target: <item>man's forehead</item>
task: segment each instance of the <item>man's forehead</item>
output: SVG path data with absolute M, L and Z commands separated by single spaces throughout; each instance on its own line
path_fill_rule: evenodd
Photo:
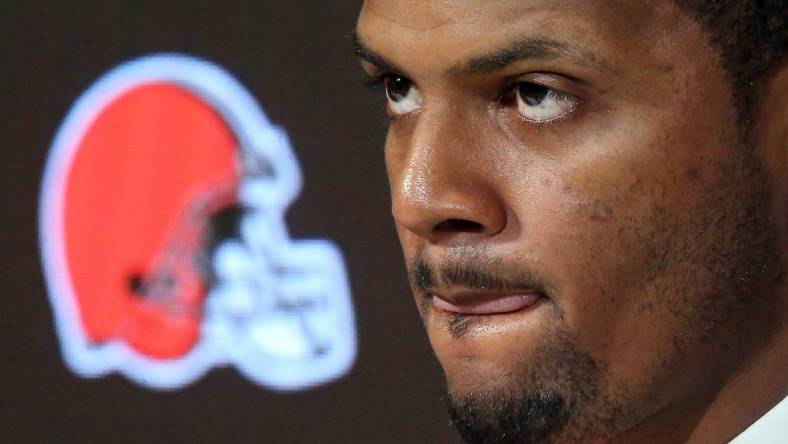
M 513 19 L 512 14 L 520 14 L 536 8 L 548 8 L 577 2 L 574 0 L 540 0 L 534 1 L 512 0 L 365 0 L 361 15 L 372 14 L 379 18 L 408 29 L 416 31 L 423 31 L 432 30 L 461 22 L 485 20 L 500 20 L 507 21 Z
M 361 12 L 361 21 L 374 21 L 403 31 L 411 31 L 416 33 L 440 30 L 451 28 L 468 33 L 468 37 L 482 37 L 493 28 L 505 32 L 508 26 L 539 26 L 538 21 L 530 20 L 536 17 L 548 17 L 555 22 L 566 22 L 568 27 L 571 20 L 580 18 L 589 23 L 595 23 L 601 26 L 612 26 L 624 32 L 636 33 L 643 30 L 641 23 L 656 15 L 657 10 L 678 10 L 673 2 L 664 0 L 397 0 L 365 0 Z
M 421 67 L 455 65 L 460 61 L 487 55 L 523 41 L 532 46 L 532 39 L 559 43 L 552 48 L 570 48 L 575 55 L 585 53 L 585 57 L 575 58 L 580 64 L 595 59 L 609 67 L 624 64 L 628 58 L 637 63 L 660 52 L 663 57 L 670 52 L 669 39 L 663 37 L 681 33 L 689 19 L 670 1 L 640 0 L 367 0 L 361 13 L 358 29 L 359 42 L 398 65 L 403 61 L 417 61 Z

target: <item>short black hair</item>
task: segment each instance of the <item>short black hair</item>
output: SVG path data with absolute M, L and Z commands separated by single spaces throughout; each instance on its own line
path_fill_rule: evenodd
M 761 87 L 766 79 L 778 69 L 784 61 L 788 42 L 788 3 L 784 0 L 674 0 L 676 4 L 698 22 L 710 37 L 710 41 L 720 52 L 721 62 L 731 81 L 734 103 L 738 110 L 744 127 L 750 127 L 753 112 L 757 104 Z

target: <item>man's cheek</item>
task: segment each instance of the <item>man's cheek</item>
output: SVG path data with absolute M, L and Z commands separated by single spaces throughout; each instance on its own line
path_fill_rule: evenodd
M 579 334 L 586 331 L 601 335 L 607 330 L 613 328 L 629 302 L 627 295 L 646 278 L 643 249 L 640 240 L 648 229 L 648 222 L 639 214 L 641 205 L 637 202 L 619 198 L 612 193 L 589 194 L 575 184 L 556 181 L 555 191 L 544 196 L 545 208 L 532 210 L 525 229 L 529 254 L 537 268 L 557 283 L 558 293 L 551 295 L 568 329 Z

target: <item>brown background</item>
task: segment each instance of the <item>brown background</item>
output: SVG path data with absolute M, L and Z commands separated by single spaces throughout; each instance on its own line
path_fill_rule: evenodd
M 0 182 L 3 192 L 0 285 L 0 443 L 142 442 L 370 443 L 456 443 L 443 408 L 443 377 L 431 354 L 406 285 L 400 253 L 391 221 L 382 152 L 386 126 L 382 98 L 362 87 L 363 78 L 344 35 L 353 29 L 360 1 L 268 0 L 239 2 L 186 0 L 176 1 L 11 1 L 0 2 L 0 48 L 4 61 L 0 74 L 2 136 Z M 287 129 L 305 177 L 304 191 L 287 214 L 292 237 L 329 237 L 343 249 L 349 270 L 359 335 L 359 355 L 351 373 L 337 382 L 297 394 L 276 394 L 254 385 L 231 368 L 214 369 L 196 383 L 177 392 L 152 392 L 116 375 L 90 380 L 77 378 L 63 364 L 52 323 L 52 314 L 43 284 L 37 240 L 37 200 L 42 167 L 54 133 L 74 100 L 102 74 L 124 60 L 160 51 L 182 52 L 214 61 L 233 73 L 259 100 L 271 120 Z

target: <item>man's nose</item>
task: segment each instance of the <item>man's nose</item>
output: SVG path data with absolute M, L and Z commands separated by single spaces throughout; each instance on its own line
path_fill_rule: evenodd
M 507 224 L 507 208 L 497 185 L 495 158 L 490 146 L 485 146 L 480 133 L 471 126 L 461 124 L 455 119 L 428 117 L 421 115 L 407 141 L 407 147 L 392 149 L 401 150 L 402 156 L 391 165 L 392 211 L 397 224 L 431 243 L 476 242 L 496 235 L 503 231 Z

